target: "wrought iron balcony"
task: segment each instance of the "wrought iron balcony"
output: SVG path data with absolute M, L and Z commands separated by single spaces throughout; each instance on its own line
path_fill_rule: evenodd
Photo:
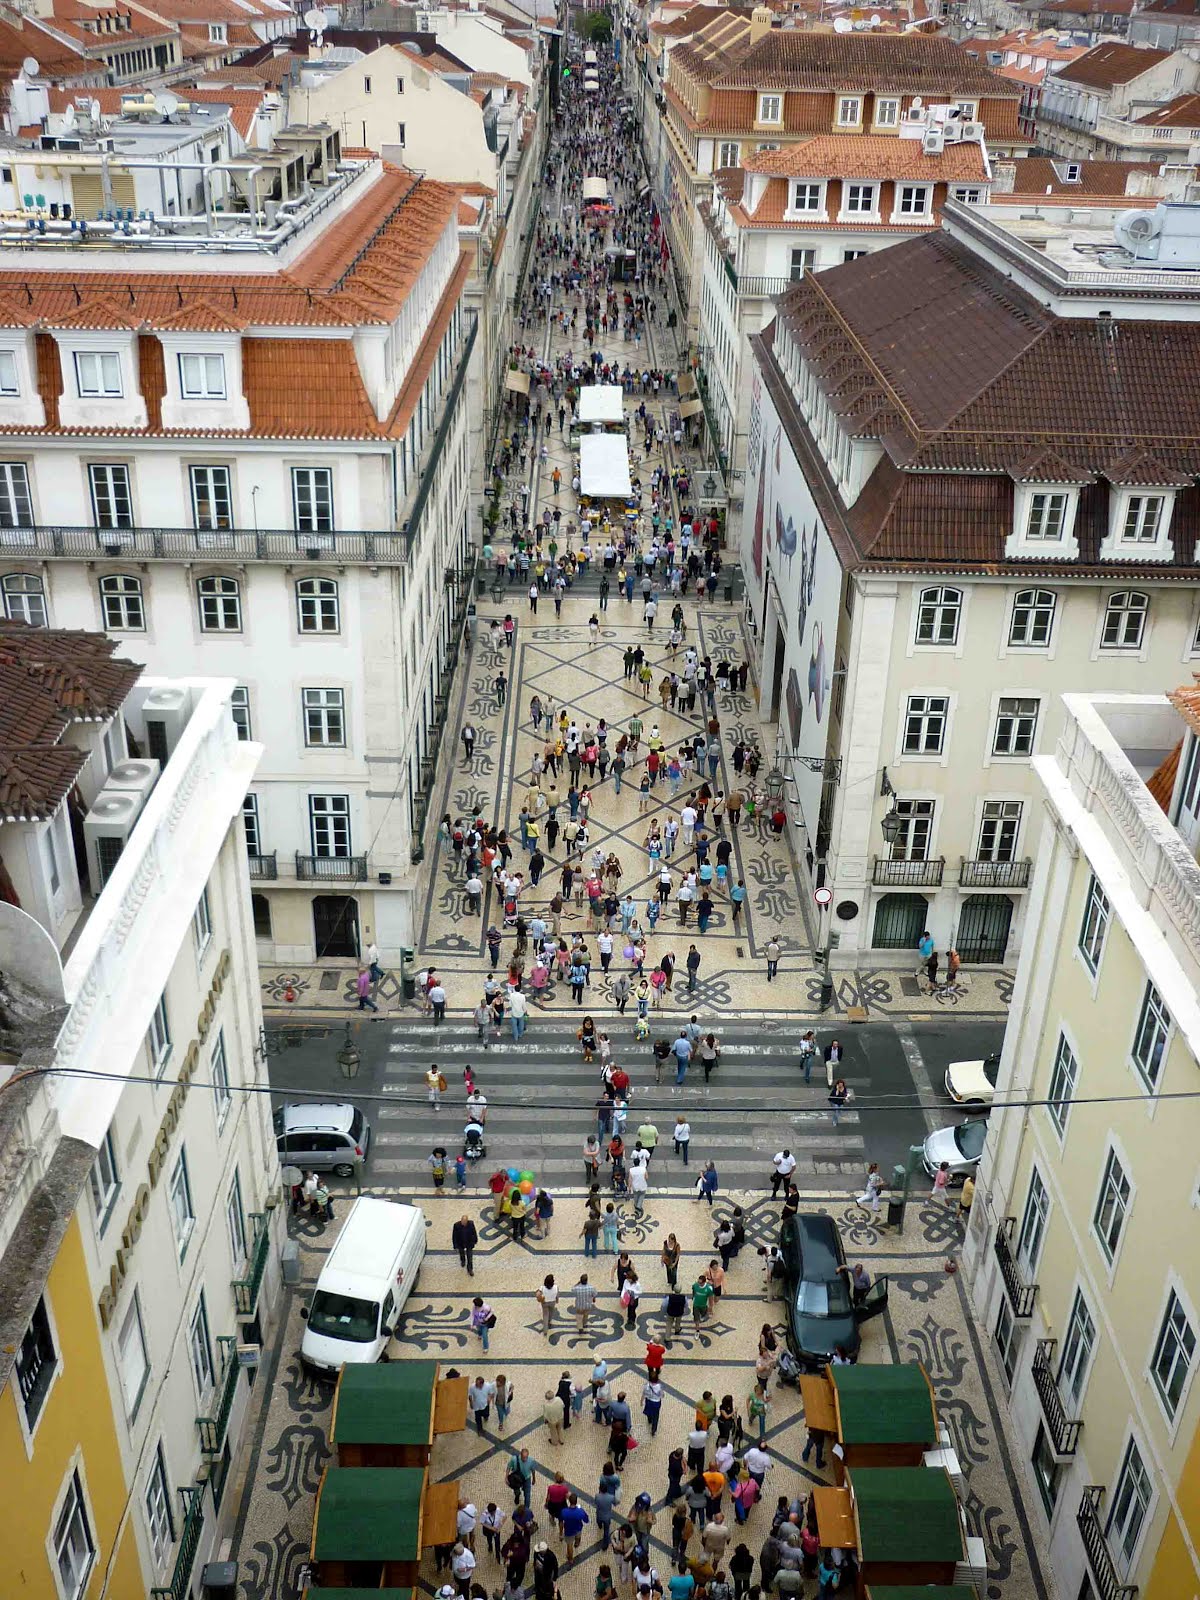
M 275 880 L 278 876 L 277 851 L 265 854 L 249 854 L 248 858 L 249 866 L 249 875 L 252 880 Z
M 940 887 L 943 881 L 945 859 L 941 857 L 928 859 L 910 860 L 874 857 L 872 881 L 875 886 L 908 887 Z
M 327 881 L 360 882 L 365 880 L 367 869 L 367 855 L 321 856 L 307 855 L 297 852 L 295 857 L 297 878 L 304 881 Z
M 184 1517 L 177 1551 L 169 1585 L 152 1587 L 150 1591 L 151 1600 L 188 1600 L 191 1590 L 192 1573 L 204 1523 L 203 1501 L 204 1484 L 191 1485 L 178 1490 L 184 1505 Z
M 237 1387 L 240 1370 L 236 1354 L 236 1339 L 231 1336 L 218 1336 L 218 1345 L 221 1351 L 221 1373 L 214 1393 L 210 1416 L 196 1418 L 203 1454 L 211 1456 L 219 1456 L 224 1444 Z
M 1057 1455 L 1067 1457 L 1074 1455 L 1082 1425 L 1082 1421 L 1069 1419 L 1052 1370 L 1052 1357 L 1057 1343 L 1052 1337 L 1037 1340 L 1032 1367 L 1032 1374 L 1049 1430 L 1053 1447 Z
M 1016 1219 L 1010 1216 L 1004 1219 L 997 1229 L 994 1244 L 995 1253 L 1013 1313 L 1017 1319 L 1026 1320 L 1031 1318 L 1038 1286 L 1025 1284 L 1012 1251 L 1011 1238 Z
M 1105 1492 L 1103 1486 L 1091 1485 L 1084 1488 L 1076 1518 L 1090 1569 L 1097 1588 L 1099 1600 L 1135 1600 L 1139 1586 L 1121 1581 L 1107 1541 L 1101 1518 L 1101 1509 Z
M 254 1315 L 265 1269 L 270 1245 L 269 1213 L 249 1213 L 249 1218 L 254 1228 L 254 1241 L 247 1267 L 246 1277 L 232 1281 L 237 1314 L 248 1317 Z
M 1023 889 L 1028 887 L 1032 864 L 1030 859 L 1011 861 L 996 861 L 983 858 L 961 858 L 959 881 L 961 887 L 989 889 Z

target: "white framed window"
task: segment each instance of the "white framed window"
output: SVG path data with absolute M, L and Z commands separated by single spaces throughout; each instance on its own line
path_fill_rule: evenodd
M 191 465 L 189 475 L 194 528 L 199 532 L 227 532 L 233 529 L 231 483 L 230 470 L 226 465 Z M 210 541 L 199 540 L 202 547 L 210 547 Z
M 201 630 L 207 632 L 240 632 L 242 628 L 242 616 L 240 582 L 234 578 L 222 576 L 210 576 L 198 580 L 196 585 Z
M 164 1566 L 175 1540 L 174 1529 L 170 1503 L 170 1491 L 161 1439 L 156 1447 L 147 1479 L 144 1501 L 148 1538 L 156 1565 L 160 1568 Z
M 7 397 L 15 397 L 20 395 L 19 376 L 15 353 L 7 350 L 0 350 L 0 395 Z
M 1167 497 L 1160 494 L 1133 494 L 1126 497 L 1120 536 L 1122 543 L 1157 543 Z
M 1093 1217 L 1093 1229 L 1104 1258 L 1111 1265 L 1115 1259 L 1132 1199 L 1132 1187 L 1116 1149 L 1110 1146 L 1105 1161 L 1099 1195 Z
M 178 357 L 180 391 L 184 399 L 226 399 L 225 357 L 219 353 L 180 353 Z
M 949 697 L 945 695 L 922 695 L 911 695 L 907 698 L 901 748 L 904 753 L 910 755 L 941 754 L 944 748 L 949 712 Z
M 1008 642 L 1010 648 L 1046 648 L 1051 641 L 1056 610 L 1056 594 L 1052 591 L 1034 588 L 1019 590 L 1014 594 L 1010 619 Z
M 210 1073 L 215 1112 L 219 1131 L 224 1127 L 232 1101 L 227 1056 L 223 1029 L 218 1029 L 217 1037 L 210 1060 Z
M 38 1299 L 17 1352 L 14 1367 L 19 1395 L 27 1429 L 31 1435 L 35 1429 L 46 1399 L 60 1365 L 60 1356 L 44 1295 Z
M 874 102 L 874 122 L 876 127 L 894 127 L 899 125 L 900 100 L 894 97 L 877 97 Z
M 740 144 L 736 141 L 722 141 L 718 147 L 718 168 L 737 168 L 740 164 Z
M 185 1150 L 181 1150 L 171 1170 L 168 1191 L 173 1230 L 180 1259 L 184 1257 L 195 1226 L 195 1216 L 190 1187 L 190 1178 Z
M 1049 1194 L 1038 1170 L 1035 1166 L 1031 1171 L 1027 1195 L 1016 1245 L 1016 1257 L 1027 1280 L 1034 1281 L 1044 1240 L 1050 1205 Z
M 984 189 L 974 186 L 955 186 L 951 192 L 952 198 L 960 203 L 969 204 L 980 204 L 984 197 Z
M 231 692 L 230 709 L 232 718 L 239 740 L 248 741 L 253 738 L 249 688 L 243 685 L 237 685 Z
M 814 268 L 815 264 L 816 252 L 815 248 L 809 248 L 795 247 L 790 251 L 790 278 L 794 283 L 802 280 L 805 272 Z
M 1078 1061 L 1064 1034 L 1060 1033 L 1050 1078 L 1047 1099 L 1047 1114 L 1060 1140 L 1064 1140 L 1078 1076 Z
M 105 1134 L 89 1172 L 89 1184 L 93 1207 L 98 1225 L 98 1232 L 101 1232 L 110 1215 L 121 1186 L 111 1127 Z
M 915 633 L 915 642 L 919 644 L 952 645 L 957 644 L 963 606 L 963 595 L 961 589 L 940 586 L 922 590 L 919 595 Z
M 210 900 L 207 886 L 202 891 L 193 916 L 192 925 L 197 955 L 202 956 L 211 942 L 213 934 Z
M 959 111 L 961 120 L 966 121 L 975 121 L 977 116 L 977 101 L 970 99 L 958 99 L 952 102 L 953 107 Z
M 89 1520 L 80 1472 L 75 1469 L 70 1475 L 52 1530 L 52 1542 L 60 1592 L 63 1600 L 77 1600 L 84 1593 L 96 1556 L 96 1547 Z
M 147 1047 L 152 1067 L 157 1076 L 161 1076 L 171 1052 L 172 1045 L 165 993 L 160 998 L 152 1015 L 147 1035 Z
M 1148 595 L 1138 591 L 1117 591 L 1109 596 L 1105 607 L 1101 635 L 1101 647 L 1105 649 L 1139 649 L 1143 641 L 1148 611 Z
M 133 527 L 133 515 L 130 472 L 127 464 L 91 463 L 88 468 L 94 525 L 98 530 L 128 529 Z
M 823 184 L 796 180 L 792 183 L 791 208 L 794 212 L 820 213 L 823 209 Z
M 895 803 L 901 825 L 889 848 L 889 860 L 925 861 L 929 859 L 936 803 L 932 800 L 898 799 Z
M 852 183 L 843 184 L 843 208 L 846 213 L 857 214 L 873 214 L 876 208 L 877 185 L 869 183 Z
M 1078 1413 L 1097 1340 L 1096 1324 L 1081 1291 L 1077 1288 L 1063 1339 L 1057 1377 L 1059 1392 L 1070 1411 Z
M 208 1316 L 204 1292 L 201 1288 L 195 1310 L 189 1322 L 189 1351 L 198 1398 L 203 1403 L 212 1385 L 214 1376 Z
M 899 188 L 899 198 L 897 208 L 900 215 L 924 217 L 930 215 L 932 190 L 928 185 L 901 184 Z
M 226 1222 L 233 1269 L 236 1275 L 247 1259 L 247 1238 L 240 1176 L 235 1170 L 226 1201 Z
M 1015 861 L 1023 810 L 1022 801 L 988 800 L 982 806 L 976 859 L 996 863 L 1010 863 Z
M 57 895 L 61 887 L 61 878 L 54 838 L 54 824 L 52 821 L 40 834 L 42 848 L 51 895 Z
M 1007 1295 L 1001 1295 L 993 1337 L 1001 1365 L 1011 1389 L 1019 1359 L 1022 1340 L 1022 1326 L 1015 1319 Z
M 261 855 L 261 831 L 257 794 L 247 794 L 243 801 L 243 821 L 245 830 L 248 854 L 253 857 Z
M 1035 745 L 1040 701 L 1034 698 L 1002 697 L 999 701 L 992 745 L 992 755 L 1026 757 L 1032 754 Z
M 134 1420 L 150 1374 L 150 1368 L 140 1307 L 140 1291 L 135 1287 L 117 1334 L 116 1343 L 116 1356 L 121 1385 L 129 1419 Z
M 301 633 L 338 633 L 340 629 L 340 609 L 339 586 L 336 580 L 329 578 L 306 578 L 298 581 L 296 585 L 298 628 Z
M 1174 1421 L 1187 1388 L 1196 1351 L 1197 1338 L 1186 1308 L 1176 1289 L 1172 1287 L 1155 1343 L 1150 1365 L 1151 1376 L 1168 1419 Z
M 1155 1091 L 1159 1081 L 1171 1030 L 1171 1017 L 1152 982 L 1147 982 L 1145 988 L 1134 1038 L 1132 1058 L 1139 1075 L 1148 1090 Z
M 843 95 L 838 98 L 837 125 L 842 127 L 859 125 L 862 120 L 862 98 L 857 96 Z
M 222 43 L 226 42 L 226 31 L 227 25 L 224 23 L 214 23 L 210 22 L 208 25 L 208 32 L 209 42 L 218 43 Z
M 1071 495 L 1066 491 L 1034 491 L 1029 496 L 1029 508 L 1024 537 L 1029 542 L 1060 542 L 1064 536 Z
M 1153 1499 L 1152 1482 L 1135 1441 L 1131 1438 L 1127 1446 L 1112 1497 L 1105 1531 L 1110 1550 L 1121 1573 L 1126 1575 L 1132 1569 L 1141 1535 L 1146 1524 Z
M 1093 873 L 1089 882 L 1077 946 L 1085 964 L 1093 976 L 1097 973 L 1103 952 L 1111 914 L 1110 904 Z
M 782 122 L 783 99 L 781 95 L 764 93 L 759 95 L 758 102 L 758 115 L 757 119 L 760 124 L 777 124 Z
M 141 580 L 127 573 L 101 577 L 99 584 L 103 624 L 107 631 L 145 631 L 146 624 L 143 591 Z
M 3 594 L 4 613 L 8 620 L 22 621 L 33 627 L 44 627 L 48 625 L 48 615 L 43 581 L 39 575 L 17 573 L 5 575 L 0 582 L 0 590 Z
M 334 528 L 332 468 L 292 468 L 292 476 L 295 528 L 297 532 L 329 532 Z
M 22 462 L 2 462 L 0 466 L 0 529 L 28 528 L 34 523 L 27 465 Z
M 123 396 L 122 372 L 120 355 L 114 352 L 77 351 L 74 356 L 77 393 L 82 398 L 102 397 L 107 398 L 118 398 Z
M 311 747 L 341 747 L 345 745 L 345 720 L 344 691 L 339 688 L 304 688 L 302 692 L 305 744 Z
M 313 855 L 317 857 L 348 857 L 351 853 L 351 837 L 349 796 L 315 794 L 309 796 L 310 831 Z

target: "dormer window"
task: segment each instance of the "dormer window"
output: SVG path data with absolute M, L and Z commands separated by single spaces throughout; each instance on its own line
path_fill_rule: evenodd
M 762 124 L 778 124 L 782 122 L 782 111 L 783 99 L 781 95 L 775 94 L 760 94 L 758 102 L 758 121 Z
M 115 352 L 89 351 L 77 351 L 74 357 L 77 391 L 81 398 L 121 398 L 124 392 L 123 387 L 120 355 Z
M 180 353 L 178 357 L 181 395 L 186 399 L 226 399 L 225 365 L 223 355 L 218 353 Z
M 796 181 L 792 183 L 791 210 L 797 213 L 819 213 L 824 210 L 823 197 L 823 185 L 818 183 Z
M 843 213 L 853 216 L 870 216 L 876 214 L 878 187 L 872 183 L 843 182 Z
M 898 186 L 898 199 L 896 210 L 899 216 L 907 218 L 916 218 L 927 217 L 931 214 L 932 186 L 915 184 L 903 184 Z
M 1158 539 L 1165 508 L 1165 496 L 1157 494 L 1128 495 L 1125 504 L 1123 521 L 1120 539 L 1126 543 L 1155 543 Z
M 1100 547 L 1100 557 L 1118 560 L 1167 561 L 1172 559 L 1173 551 L 1170 534 L 1175 492 L 1174 488 L 1156 487 L 1119 488 L 1115 485 L 1111 491 L 1109 530 Z
M 1030 495 L 1028 515 L 1023 537 L 1029 542 L 1042 542 L 1059 543 L 1063 538 L 1070 499 L 1069 491 L 1036 491 Z
M 841 127 L 854 127 L 860 125 L 862 120 L 862 98 L 858 96 L 841 96 L 838 101 L 837 120 L 837 125 Z
M 877 98 L 874 107 L 874 121 L 876 127 L 896 127 L 899 123 L 900 100 L 893 98 Z
M 0 396 L 13 397 L 19 397 L 20 393 L 19 373 L 15 354 L 11 351 L 0 351 Z
M 1006 555 L 1009 559 L 1033 557 L 1039 559 L 1072 560 L 1078 558 L 1079 550 L 1075 527 L 1079 490 L 1076 485 L 1031 483 L 1017 480 L 1015 491 L 1012 531 L 1006 546 Z
M 209 41 L 215 43 L 222 43 L 226 42 L 226 23 L 213 23 L 209 22 L 208 27 Z

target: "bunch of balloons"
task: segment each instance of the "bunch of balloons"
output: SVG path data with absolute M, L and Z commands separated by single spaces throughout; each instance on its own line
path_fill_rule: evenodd
M 514 1167 L 508 1167 L 507 1174 L 510 1185 L 518 1189 L 523 1199 L 524 1204 L 531 1205 L 536 1193 L 536 1183 L 533 1172 L 526 1170 L 519 1170 Z

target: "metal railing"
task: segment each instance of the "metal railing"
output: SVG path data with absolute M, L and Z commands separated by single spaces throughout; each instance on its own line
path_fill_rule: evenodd
M 326 881 L 357 882 L 365 880 L 367 869 L 367 855 L 327 856 L 309 855 L 295 852 L 296 878 L 302 881 Z
M 996 861 L 983 858 L 960 858 L 959 886 L 967 888 L 1018 889 L 1028 888 L 1032 865 L 1029 859 L 1013 861 Z
M 1044 1338 L 1037 1341 L 1032 1367 L 1032 1374 L 1055 1450 L 1061 1456 L 1072 1456 L 1077 1448 L 1079 1434 L 1083 1425 L 1081 1420 L 1068 1418 L 1054 1375 L 1051 1361 L 1056 1345 L 1054 1338 Z
M 218 531 L 142 526 L 119 529 L 100 529 L 82 526 L 37 524 L 24 527 L 0 527 L 0 554 L 27 554 L 43 559 L 94 559 L 102 557 L 147 561 L 253 561 L 295 563 L 299 557 L 326 563 L 384 564 L 406 561 L 410 550 L 410 535 L 401 532 L 365 531 L 298 533 L 293 530 L 250 530 L 239 528 Z
M 235 1398 L 240 1370 L 236 1353 L 237 1340 L 231 1336 L 218 1336 L 218 1345 L 222 1352 L 221 1374 L 215 1393 L 211 1415 L 196 1419 L 201 1441 L 201 1450 L 205 1455 L 218 1456 L 222 1451 Z
M 1076 1518 L 1090 1569 L 1098 1590 L 1099 1600 L 1135 1600 L 1139 1586 L 1121 1582 L 1110 1551 L 1101 1520 L 1101 1508 L 1105 1493 L 1103 1486 L 1089 1485 L 1084 1488 Z
M 180 1487 L 179 1492 L 184 1504 L 184 1519 L 169 1585 L 152 1587 L 150 1591 L 151 1600 L 186 1600 L 190 1594 L 192 1572 L 204 1523 L 203 1500 L 204 1484 Z
M 269 1213 L 249 1213 L 249 1219 L 254 1228 L 254 1241 L 245 1277 L 233 1280 L 232 1285 L 237 1313 L 242 1316 L 254 1316 L 257 1300 L 265 1270 L 270 1243 Z
M 1038 1285 L 1024 1283 L 1011 1247 L 1011 1237 L 1015 1224 L 1015 1217 L 1008 1216 L 997 1228 L 994 1244 L 994 1250 L 1014 1316 L 1020 1320 L 1028 1320 L 1032 1315 Z
M 776 298 L 794 286 L 801 279 L 781 276 L 742 275 L 738 281 L 739 294 L 744 297 Z
M 469 324 L 463 335 L 455 360 L 456 365 L 443 399 L 440 417 L 432 440 L 413 468 L 419 478 L 417 490 L 404 525 L 407 548 L 411 550 L 415 546 L 424 512 L 436 476 L 435 467 L 444 447 L 464 385 L 471 356 L 478 333 L 478 314 L 466 313 Z
M 263 854 L 250 853 L 248 857 L 249 867 L 249 875 L 252 880 L 275 880 L 278 876 L 277 851 Z
M 876 886 L 909 887 L 939 887 L 943 882 L 945 859 L 941 857 L 917 860 L 906 860 L 875 857 L 873 861 L 872 883 Z

